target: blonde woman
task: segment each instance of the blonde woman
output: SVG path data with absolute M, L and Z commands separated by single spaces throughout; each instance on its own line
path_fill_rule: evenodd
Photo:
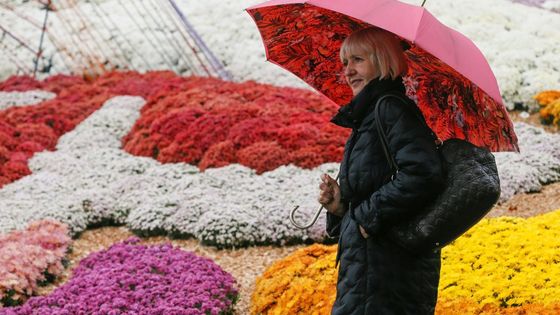
M 343 160 L 340 167 L 340 184 L 325 173 L 321 179 L 319 201 L 327 210 L 327 234 L 339 238 L 337 261 L 340 265 L 337 286 L 337 295 L 332 311 L 332 315 L 395 314 L 434 314 L 437 297 L 440 268 L 440 251 L 430 252 L 414 256 L 398 246 L 385 236 L 387 230 L 394 224 L 411 217 L 440 190 L 443 182 L 442 171 L 431 130 L 422 122 L 417 107 L 406 97 L 402 77 L 407 71 L 407 64 L 400 40 L 392 34 L 378 28 L 367 28 L 352 33 L 344 42 L 339 53 L 344 67 L 344 76 L 354 95 L 351 102 L 341 108 L 331 121 L 343 127 L 351 128 L 352 132 L 346 144 Z M 381 146 L 375 123 L 376 118 L 380 120 L 388 140 L 388 146 L 399 168 L 399 172 L 391 181 L 392 171 Z M 398 94 L 404 99 L 393 97 L 385 98 L 378 104 L 380 117 L 376 117 L 374 109 L 378 100 L 386 94 Z

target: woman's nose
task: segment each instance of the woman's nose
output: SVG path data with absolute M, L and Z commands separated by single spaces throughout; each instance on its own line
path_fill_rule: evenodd
M 355 70 L 353 66 L 349 63 L 344 69 L 344 75 L 347 76 L 351 75 L 355 73 Z
M 348 66 L 344 67 L 344 75 L 346 76 L 350 76 L 348 75 L 352 74 L 353 69 L 351 69 L 353 68 L 349 66 L 351 65 L 346 65 Z

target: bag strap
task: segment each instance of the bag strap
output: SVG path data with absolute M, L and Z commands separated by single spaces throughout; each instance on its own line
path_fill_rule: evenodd
M 379 109 L 381 101 L 391 96 L 395 95 L 385 95 L 379 98 L 375 105 L 376 127 L 380 140 L 382 148 L 391 169 L 393 173 L 391 180 L 393 180 L 396 175 L 399 171 L 398 166 L 389 151 L 388 141 L 382 126 L 380 116 Z
M 391 180 L 398 174 L 399 170 L 398 166 L 390 152 L 387 138 L 383 129 L 379 113 L 380 109 L 380 103 L 385 99 L 391 97 L 397 98 L 401 101 L 406 104 L 409 102 L 400 95 L 396 94 L 386 94 L 378 99 L 375 106 L 376 126 L 384 153 L 393 173 Z
M 399 94 L 394 93 L 386 94 L 379 98 L 375 104 L 375 124 L 377 128 L 377 132 L 379 135 L 379 139 L 381 139 L 381 148 L 383 148 L 383 152 L 385 155 L 393 173 L 390 180 L 393 180 L 399 171 L 399 167 L 397 163 L 389 151 L 389 141 L 387 141 L 387 137 L 384 132 L 379 113 L 379 109 L 381 101 L 387 98 L 392 97 L 400 100 L 405 104 L 412 102 L 410 99 L 406 98 Z M 438 148 L 444 143 L 432 130 L 428 125 L 424 119 L 421 112 L 419 110 L 414 113 L 422 123 L 431 133 L 435 143 Z

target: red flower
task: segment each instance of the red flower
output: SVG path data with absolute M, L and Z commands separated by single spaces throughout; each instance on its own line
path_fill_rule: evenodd
M 264 117 L 257 117 L 245 120 L 238 123 L 231 128 L 227 137 L 234 144 L 236 148 L 243 148 L 253 144 L 253 143 L 263 141 L 272 141 L 277 138 L 277 130 L 286 125 L 276 118 L 263 116 Z
M 26 164 L 30 156 L 24 152 L 13 152 L 10 154 L 10 158 L 9 162 L 17 163 Z
M 160 151 L 157 158 L 160 162 L 165 163 L 176 163 L 181 162 L 193 164 L 197 164 L 201 159 L 204 152 L 192 142 L 178 143 L 174 142 Z
M 163 135 L 171 139 L 173 139 L 175 135 L 184 130 L 191 124 L 205 113 L 203 110 L 197 109 L 174 109 L 163 115 L 159 117 L 154 120 L 150 127 L 150 133 L 158 133 Z
M 17 151 L 24 153 L 29 159 L 36 152 L 44 151 L 45 147 L 38 143 L 33 141 L 26 141 L 21 143 L 17 146 L 16 151 Z
M 12 161 L 8 161 L 8 162 L 4 164 L 2 168 L 3 174 L 0 174 L 0 176 L 3 176 L 9 179 L 10 181 L 11 182 L 28 175 L 32 173 L 31 172 L 28 167 L 26 162 L 22 162 Z
M 12 182 L 8 177 L 2 176 L 3 172 L 2 167 L 0 167 L 0 188 L 4 187 L 3 186 Z
M 9 161 L 10 157 L 10 150 L 8 150 L 5 146 L 1 145 L 0 146 L 0 166 L 8 161 Z
M 262 174 L 263 172 L 275 169 L 280 166 L 288 164 L 289 161 L 288 152 L 275 142 L 269 141 L 267 142 L 257 142 L 252 145 L 242 149 L 237 152 L 237 158 L 240 164 L 241 164 L 256 170 L 257 174 Z
M 16 139 L 21 142 L 32 141 L 37 143 L 48 149 L 53 149 L 55 148 L 58 137 L 51 128 L 45 125 L 39 124 L 21 124 L 17 126 L 16 133 Z
M 224 141 L 213 145 L 206 151 L 201 160 L 198 166 L 201 171 L 211 167 L 222 167 L 236 162 L 236 151 L 233 142 L 229 141 Z
M 8 149 L 9 150 L 14 150 L 17 145 L 17 141 L 13 138 L 15 137 L 11 136 L 4 132 L 0 130 L 0 146 L 2 146 Z
M 278 137 L 277 141 L 283 147 L 290 150 L 296 150 L 308 146 L 312 145 L 316 143 L 319 136 L 319 129 L 311 124 L 307 123 L 301 123 L 299 124 L 292 124 L 285 127 L 279 129 L 277 133 Z
M 6 80 L 0 83 L 0 91 L 27 91 L 31 90 L 40 89 L 41 85 L 39 81 L 36 80 L 30 76 L 11 76 Z

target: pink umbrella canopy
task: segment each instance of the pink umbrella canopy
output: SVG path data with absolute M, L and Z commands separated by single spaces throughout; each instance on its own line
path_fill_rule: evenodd
M 492 151 L 519 151 L 517 140 L 513 127 L 503 103 L 496 79 L 485 57 L 471 40 L 441 23 L 424 8 L 392 0 L 313 0 L 307 1 L 273 0 L 247 9 L 260 31 L 268 60 L 286 69 L 302 79 L 318 91 L 339 105 L 347 104 L 352 98 L 352 92 L 344 80 L 342 64 L 339 57 L 339 49 L 344 39 L 355 30 L 374 26 L 390 31 L 410 46 L 405 52 L 410 69 L 404 79 L 408 96 L 415 100 L 433 131 L 443 140 L 454 138 L 463 139 Z

